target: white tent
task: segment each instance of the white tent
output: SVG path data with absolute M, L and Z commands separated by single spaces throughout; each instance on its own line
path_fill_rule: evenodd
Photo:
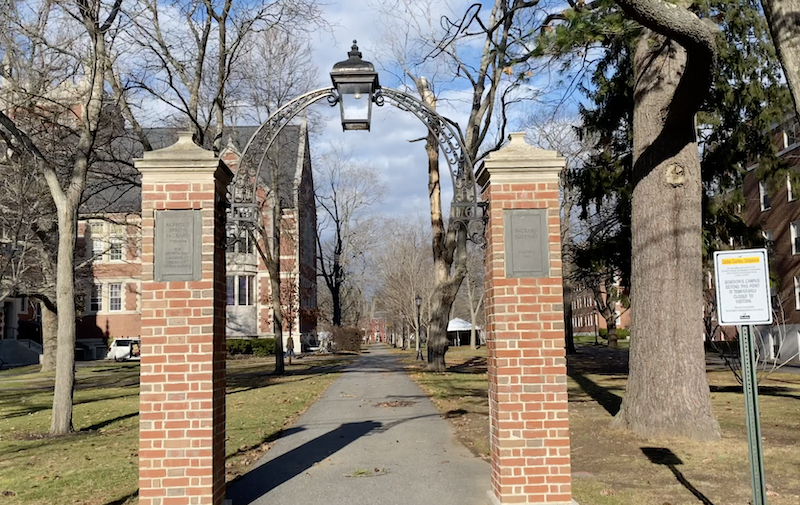
M 456 318 L 448 322 L 447 332 L 456 331 L 470 331 L 473 325 L 469 322 L 460 318 Z

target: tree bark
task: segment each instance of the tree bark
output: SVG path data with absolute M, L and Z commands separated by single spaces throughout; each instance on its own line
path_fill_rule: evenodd
M 56 372 L 50 433 L 54 435 L 63 435 L 71 432 L 73 428 L 72 421 L 74 385 L 75 377 L 75 351 L 76 339 L 74 283 L 74 255 L 77 232 L 77 213 L 78 201 L 67 203 L 70 199 L 65 199 L 58 207 L 59 236 L 57 266 L 57 286 L 58 322 L 57 355 Z
M 42 331 L 43 353 L 41 372 L 48 372 L 56 370 L 57 356 L 57 347 L 58 327 L 57 314 L 49 309 L 44 302 L 40 302 L 39 304 L 42 321 Z
M 608 348 L 617 349 L 618 347 L 617 324 L 616 317 L 611 317 L 607 322 L 607 332 Z
M 571 233 L 571 216 L 575 201 L 575 193 L 569 184 L 568 177 L 569 170 L 566 166 L 559 175 L 559 184 L 563 195 L 561 206 L 560 232 L 562 248 L 562 284 L 564 304 L 563 316 L 565 333 L 565 348 L 566 354 L 577 354 L 574 343 L 574 329 L 572 323 L 572 306 L 571 302 L 572 290 L 571 282 L 572 270 L 572 249 L 573 245 Z
M 634 117 L 634 186 L 632 202 L 632 272 L 631 303 L 632 317 L 629 377 L 625 397 L 613 424 L 630 429 L 644 438 L 681 436 L 699 440 L 719 439 L 719 427 L 712 411 L 702 338 L 702 270 L 701 173 L 692 115 L 678 111 L 687 104 L 675 104 L 681 88 L 685 91 L 693 85 L 702 92 L 705 81 L 686 82 L 696 73 L 690 72 L 686 49 L 674 41 L 645 29 L 636 46 L 634 60 L 636 75 Z M 669 5 L 668 10 L 686 10 Z
M 794 104 L 796 116 L 800 119 L 800 28 L 796 17 L 800 11 L 800 0 L 761 0 L 762 5 L 777 55 L 781 63 Z

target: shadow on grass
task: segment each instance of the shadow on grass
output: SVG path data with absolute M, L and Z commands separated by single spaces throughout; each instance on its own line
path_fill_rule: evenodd
M 468 412 L 467 410 L 463 409 L 454 409 L 456 410 L 451 410 L 442 415 L 444 418 L 449 419 L 460 417 L 467 414 Z
M 622 401 L 622 397 L 613 392 L 608 388 L 603 387 L 584 375 L 580 372 L 571 368 L 567 374 L 578 384 L 581 389 L 603 407 L 611 416 L 615 416 L 619 411 Z
M 758 392 L 759 396 L 771 396 L 788 398 L 798 400 L 800 400 L 800 389 L 777 386 L 758 386 Z M 730 393 L 743 394 L 743 388 L 741 385 L 721 386 L 711 385 L 709 390 L 713 393 Z
M 139 412 L 138 411 L 123 415 L 110 419 L 99 422 L 87 427 L 81 429 L 79 432 L 87 432 L 96 431 L 106 427 L 116 422 L 128 419 L 139 416 Z
M 103 505 L 123 505 L 131 500 L 136 497 L 138 497 L 139 491 L 137 488 L 137 490 L 129 494 L 115 500 L 108 502 Z
M 446 371 L 454 373 L 479 374 L 487 373 L 487 359 L 484 357 L 473 357 L 461 364 L 449 367 Z
M 0 415 L 0 419 L 7 419 L 25 416 L 43 411 L 52 409 L 52 400 L 46 401 L 42 403 L 35 403 L 29 404 L 25 403 L 24 393 L 38 393 L 41 391 L 33 391 L 25 390 L 23 391 L 11 392 L 0 395 L 0 404 L 5 409 L 19 409 L 7 414 Z M 139 394 L 137 390 L 134 394 L 126 392 L 122 394 L 108 395 L 84 399 L 75 400 L 72 405 L 77 405 L 88 404 L 100 401 L 118 399 L 136 396 L 137 398 Z
M 676 467 L 683 464 L 682 460 L 668 448 L 652 447 L 641 447 L 640 449 L 644 454 L 653 464 L 662 465 L 668 467 L 675 476 L 679 483 L 694 495 L 699 501 L 705 505 L 715 505 L 711 501 L 691 484 Z

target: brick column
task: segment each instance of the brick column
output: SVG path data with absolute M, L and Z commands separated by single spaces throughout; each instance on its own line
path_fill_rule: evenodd
M 492 487 L 489 500 L 495 504 L 539 504 L 558 505 L 571 503 L 571 477 L 562 292 L 558 177 L 565 160 L 554 152 L 534 148 L 525 143 L 523 133 L 512 133 L 508 145 L 488 157 L 478 176 L 484 202 L 489 201 L 489 220 L 486 231 L 487 244 L 485 267 Z
M 222 504 L 225 492 L 225 299 L 226 295 L 224 229 L 226 190 L 233 174 L 214 154 L 195 145 L 189 133 L 181 133 L 178 142 L 170 147 L 146 153 L 135 165 L 142 175 L 142 292 L 141 327 L 142 343 L 140 408 L 139 499 L 140 505 L 169 505 Z

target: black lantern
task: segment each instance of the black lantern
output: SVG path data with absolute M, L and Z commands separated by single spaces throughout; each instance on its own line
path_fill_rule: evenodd
M 355 40 L 354 40 L 348 59 L 335 64 L 331 73 L 332 82 L 339 95 L 339 100 L 343 130 L 370 130 L 371 112 L 374 94 L 380 87 L 377 74 L 372 63 L 362 60 L 362 55 L 359 51 Z

